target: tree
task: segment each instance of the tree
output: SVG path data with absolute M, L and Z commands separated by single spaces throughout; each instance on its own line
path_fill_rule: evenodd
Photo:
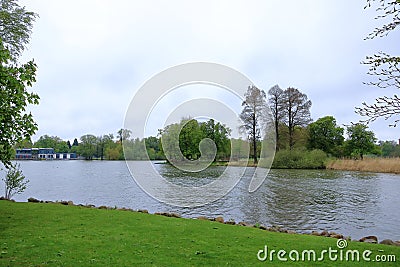
M 29 40 L 33 21 L 37 15 L 24 9 L 19 7 L 15 0 L 0 0 L 1 9 L 0 10 L 0 112 L 0 160 L 6 168 L 11 167 L 11 159 L 13 155 L 13 146 L 24 139 L 28 139 L 34 134 L 37 129 L 37 124 L 35 123 L 31 114 L 26 112 L 27 104 L 39 104 L 39 95 L 27 91 L 27 87 L 31 87 L 36 80 L 36 65 L 32 60 L 20 66 L 16 64 L 18 58 Z
M 70 149 L 66 141 L 62 140 L 60 137 L 56 136 L 43 135 L 45 136 L 41 136 L 34 144 L 33 147 L 40 148 L 54 148 L 55 152 L 58 153 L 65 153 L 69 152 Z
M 26 138 L 28 139 L 23 139 L 22 141 L 17 143 L 14 147 L 16 149 L 28 148 L 32 148 L 33 146 L 33 142 L 32 144 L 31 138 Z
M 321 118 L 316 121 L 312 123 L 308 126 L 308 130 L 309 134 L 308 139 L 308 149 L 312 150 L 313 149 L 320 149 L 326 153 L 331 154 L 337 156 L 337 147 L 343 145 L 344 137 L 343 138 L 344 129 L 338 126 L 337 126 L 335 118 L 332 116 L 328 116 Z
M 166 156 L 169 160 L 178 162 L 187 159 L 192 160 L 196 160 L 203 156 L 215 160 L 224 159 L 230 156 L 230 144 L 228 136 L 230 135 L 230 129 L 218 122 L 217 124 L 213 119 L 211 119 L 205 122 L 198 122 L 197 120 L 189 118 L 184 118 L 178 123 L 167 125 L 161 132 L 161 139 L 157 139 L 156 137 L 150 137 L 145 139 L 147 151 L 152 153 L 148 153 L 163 159 Z M 213 140 L 217 150 L 214 158 L 214 154 L 208 154 L 209 150 L 205 148 L 204 155 L 202 155 L 199 148 L 200 142 L 206 138 Z
M 217 149 L 217 154 L 214 160 L 214 161 L 222 159 L 226 159 L 230 154 L 230 143 L 229 138 L 231 131 L 231 129 L 230 129 L 224 125 L 218 122 L 217 123 L 212 119 L 211 119 L 206 122 L 201 123 L 200 126 L 200 130 L 202 131 L 204 138 L 208 138 L 214 141 L 215 144 Z
M 71 149 L 72 146 L 69 140 L 67 140 L 67 143 L 66 143 L 68 147 L 68 149 Z
M 377 81 L 366 83 L 381 88 L 395 88 L 400 89 L 400 56 L 392 56 L 384 52 L 380 52 L 371 56 L 367 56 L 363 64 L 369 65 L 368 75 L 377 76 Z M 394 118 L 394 123 L 389 125 L 395 127 L 400 121 L 400 99 L 396 94 L 392 97 L 384 96 L 376 99 L 374 104 L 368 104 L 364 102 L 361 107 L 356 107 L 356 113 L 367 118 L 361 122 L 368 123 L 372 122 L 379 118 L 383 118 L 387 120 Z M 367 0 L 367 4 L 365 8 L 371 6 L 375 2 L 379 2 L 377 10 L 381 14 L 376 17 L 379 18 L 385 18 L 391 21 L 379 28 L 377 28 L 365 39 L 372 39 L 376 37 L 383 37 L 388 35 L 391 31 L 395 30 L 400 23 L 400 0 Z
M 11 166 L 12 149 L 15 144 L 23 140 L 31 137 L 37 129 L 37 125 L 35 122 L 31 113 L 26 113 L 27 105 L 32 104 L 38 105 L 39 101 L 39 96 L 28 91 L 26 87 L 31 87 L 36 80 L 36 65 L 31 61 L 21 66 L 17 66 L 10 63 L 11 56 L 9 51 L 4 48 L 3 44 L 0 39 L 0 115 L 0 159 L 6 168 Z
M 384 141 L 386 142 L 380 141 L 379 144 L 381 148 L 383 157 L 400 157 L 400 145 L 398 144 L 394 141 Z
M 279 142 L 280 138 L 279 131 L 279 125 L 283 118 L 283 109 L 284 105 L 283 100 L 283 91 L 278 85 L 274 85 L 268 92 L 269 97 L 268 102 L 274 118 L 274 122 L 276 139 L 276 150 L 279 150 Z
M 348 139 L 346 144 L 352 156 L 359 156 L 362 160 L 365 155 L 369 153 L 373 153 L 375 149 L 375 143 L 376 139 L 374 133 L 368 130 L 368 126 L 358 123 L 347 127 L 347 131 Z
M 245 99 L 242 104 L 244 108 L 239 116 L 243 123 L 240 127 L 240 131 L 247 133 L 252 146 L 252 150 L 253 154 L 254 164 L 257 164 L 258 161 L 257 156 L 257 141 L 259 141 L 261 137 L 261 131 L 264 126 L 265 128 L 266 118 L 266 106 L 267 108 L 266 99 L 266 95 L 264 91 L 253 85 L 249 86 L 247 91 L 245 94 Z
M 16 194 L 22 193 L 26 188 L 26 187 L 29 182 L 29 180 L 25 180 L 25 177 L 20 169 L 20 165 L 14 164 L 12 164 L 8 170 L 7 174 L 3 180 L 5 183 L 5 197 L 6 199 L 10 199 Z
M 304 127 L 308 125 L 312 121 L 311 119 L 310 110 L 312 103 L 308 98 L 306 94 L 302 93 L 296 88 L 288 87 L 283 93 L 283 97 L 284 121 L 287 125 L 289 138 L 289 149 L 292 150 L 294 146 L 295 142 L 294 135 L 296 127 Z
M 79 144 L 77 138 L 75 138 L 73 142 L 72 146 L 79 146 Z
M 98 141 L 97 137 L 93 135 L 89 134 L 88 134 L 86 135 L 85 135 L 80 138 L 81 142 L 79 149 L 80 155 L 84 157 L 87 160 L 92 160 L 96 152 L 97 141 Z
M 107 134 L 109 135 L 104 135 L 97 137 L 97 141 L 96 154 L 102 160 L 104 159 L 105 151 L 107 147 L 110 147 L 110 143 L 114 143 L 113 142 L 114 137 L 113 134 Z
M 16 0 L 0 0 L 0 39 L 2 40 L 4 47 L 8 50 L 13 61 L 15 61 L 20 56 L 26 45 L 29 41 L 33 25 L 33 23 L 38 15 L 33 12 L 26 11 L 25 8 L 18 5 Z
M 194 160 L 198 159 L 201 155 L 199 148 L 199 144 L 201 140 L 202 140 L 204 136 L 202 130 L 201 132 L 200 126 L 197 120 L 188 118 L 190 119 L 185 119 L 181 121 L 181 130 L 179 136 L 179 146 L 182 153 L 184 157 L 190 160 Z
M 129 139 L 131 135 L 132 131 L 127 129 L 122 129 L 118 130 L 118 138 L 122 145 L 122 142 Z

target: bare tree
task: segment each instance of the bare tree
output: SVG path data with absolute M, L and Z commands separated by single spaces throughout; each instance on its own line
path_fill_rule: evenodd
M 240 119 L 243 121 L 243 125 L 241 125 L 240 130 L 247 133 L 250 141 L 252 145 L 253 152 L 254 164 L 258 164 L 257 153 L 257 142 L 261 137 L 260 133 L 265 123 L 267 103 L 266 102 L 266 95 L 264 91 L 253 85 L 248 87 L 248 89 L 245 95 L 245 99 L 242 104 L 243 108 L 244 107 L 240 115 Z
M 400 89 L 400 56 L 390 56 L 388 53 L 380 52 L 371 56 L 367 56 L 365 61 L 361 63 L 370 66 L 367 74 L 378 77 L 376 81 L 366 83 L 366 84 L 376 86 L 380 88 L 387 88 L 392 87 Z M 382 117 L 386 120 L 400 115 L 400 99 L 396 94 L 392 97 L 384 96 L 376 99 L 374 104 L 368 104 L 364 102 L 361 107 L 356 107 L 356 113 L 367 118 L 361 122 L 368 123 Z M 385 18 L 391 21 L 379 28 L 377 28 L 365 39 L 372 39 L 376 37 L 385 37 L 398 26 L 400 25 L 400 1 L 396 0 L 367 0 L 367 4 L 365 8 L 370 7 L 375 2 L 379 2 L 378 7 L 376 10 L 379 14 L 375 19 Z M 400 122 L 400 118 L 395 118 L 394 123 L 390 125 L 395 127 Z
M 302 93 L 296 88 L 290 87 L 283 91 L 284 111 L 284 121 L 288 127 L 289 137 L 289 147 L 291 151 L 295 143 L 294 136 L 295 128 L 299 126 L 305 126 L 309 124 L 312 120 L 311 119 L 310 110 L 312 103 L 308 98 L 306 94 Z
M 283 110 L 284 106 L 283 97 L 283 92 L 284 92 L 278 85 L 274 85 L 268 92 L 269 98 L 268 100 L 271 111 L 274 118 L 274 122 L 276 139 L 276 150 L 280 149 L 279 148 L 279 137 L 280 139 L 279 130 L 279 123 L 282 121 L 283 117 Z
M 128 129 L 121 129 L 117 131 L 118 135 L 117 136 L 118 138 L 122 145 L 122 142 L 129 139 L 132 133 L 132 131 Z

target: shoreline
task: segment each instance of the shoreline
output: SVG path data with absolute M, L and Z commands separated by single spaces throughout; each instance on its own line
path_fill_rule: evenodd
M 324 168 L 278 168 L 272 167 L 269 169 L 276 170 L 332 170 L 364 172 L 381 173 L 387 173 L 399 175 L 400 173 L 400 158 L 364 158 L 363 160 L 347 159 L 329 159 L 325 164 Z M 233 162 L 225 161 L 217 161 L 210 164 L 210 166 L 221 167 L 231 166 L 232 167 L 257 167 L 258 165 L 250 161 L 231 161 Z M 130 160 L 103 160 L 95 159 L 91 160 L 77 159 L 73 159 L 72 161 L 88 161 L 99 162 L 132 161 Z M 173 165 L 165 160 L 132 160 L 135 161 L 150 161 L 155 164 L 168 165 Z M 54 161 L 52 160 L 27 160 L 15 159 L 15 161 L 36 161 L 43 162 Z M 55 160 L 58 161 L 70 161 L 72 160 Z
M 236 222 L 232 219 L 226 220 L 221 216 L 213 217 L 199 216 L 191 218 L 187 217 L 182 217 L 181 215 L 174 212 L 157 212 L 151 213 L 146 209 L 141 209 L 135 210 L 130 208 L 120 207 L 112 207 L 103 205 L 97 206 L 90 204 L 76 204 L 72 201 L 59 200 L 61 201 L 53 201 L 41 200 L 31 197 L 25 202 L 18 202 L 14 200 L 8 200 L 0 196 L 0 201 L 8 201 L 16 203 L 30 203 L 51 204 L 55 204 L 67 206 L 73 206 L 91 209 L 109 210 L 113 210 L 134 212 L 167 217 L 174 218 L 180 218 L 190 220 L 198 220 L 216 222 L 227 225 L 240 226 L 259 229 L 270 232 L 275 232 L 287 234 L 294 234 L 308 236 L 308 235 L 326 237 L 337 239 L 343 239 L 348 241 L 369 243 L 374 244 L 380 244 L 398 246 L 400 247 L 400 240 L 394 241 L 390 239 L 384 239 L 380 242 L 378 242 L 378 237 L 373 235 L 366 236 L 359 239 L 354 239 L 350 236 L 346 236 L 332 231 L 325 230 L 321 230 L 321 232 L 314 230 L 310 232 L 300 232 L 293 230 L 289 230 L 278 225 L 265 226 L 258 223 L 253 224 L 242 221 Z
M 268 261 L 259 256 L 267 256 L 267 248 L 277 250 L 298 251 L 288 262 L 305 266 L 315 266 L 318 257 L 318 265 L 337 266 L 337 261 L 330 259 L 324 251 L 331 248 L 337 251 L 349 252 L 350 258 L 344 261 L 360 267 L 365 266 L 365 262 L 355 261 L 354 250 L 361 257 L 366 250 L 369 254 L 365 261 L 371 261 L 383 255 L 388 266 L 397 266 L 396 260 L 400 259 L 400 246 L 388 241 L 378 245 L 374 236 L 368 236 L 360 242 L 325 237 L 319 233 L 309 234 L 283 233 L 284 230 L 270 231 L 259 225 L 242 226 L 231 221 L 224 222 L 218 217 L 213 220 L 177 218 L 171 213 L 148 214 L 145 210 L 137 210 L 110 208 L 105 206 L 95 207 L 82 207 L 67 201 L 52 204 L 0 201 L 0 207 L 3 215 L 0 220 L 0 225 L 6 225 L 0 237 L 2 248 L 0 259 L 0 266 L 40 266 L 44 265 L 71 266 L 162 266 L 166 265 L 181 266 L 262 266 L 272 264 L 272 257 L 278 263 L 277 255 L 268 254 Z M 300 258 L 303 254 L 309 258 L 305 261 Z M 314 252 L 315 257 L 308 252 Z

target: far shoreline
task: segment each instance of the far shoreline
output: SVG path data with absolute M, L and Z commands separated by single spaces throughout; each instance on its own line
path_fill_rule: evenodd
M 324 168 L 274 168 L 273 166 L 269 169 L 297 170 L 329 170 L 352 171 L 366 172 L 377 173 L 389 173 L 399 175 L 400 173 L 400 158 L 381 158 L 378 157 L 374 158 L 364 158 L 363 160 L 355 159 L 329 159 L 325 164 Z M 15 159 L 13 160 L 18 162 L 29 161 L 43 162 L 52 161 L 93 161 L 97 162 L 102 161 L 150 161 L 156 164 L 167 164 L 172 165 L 166 160 L 121 160 L 95 159 L 89 160 L 81 159 L 59 160 L 61 159 L 49 160 L 37 160 Z M 253 163 L 251 159 L 248 162 L 244 161 L 216 161 L 210 164 L 211 166 L 224 167 L 228 166 L 237 167 L 257 167 L 257 164 Z

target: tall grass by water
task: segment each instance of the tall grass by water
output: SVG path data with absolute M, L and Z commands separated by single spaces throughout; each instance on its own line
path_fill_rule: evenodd
M 327 169 L 341 170 L 358 171 L 374 172 L 391 173 L 395 173 L 400 174 L 400 158 L 366 158 L 362 160 L 344 159 L 340 159 L 329 161 L 327 164 Z

